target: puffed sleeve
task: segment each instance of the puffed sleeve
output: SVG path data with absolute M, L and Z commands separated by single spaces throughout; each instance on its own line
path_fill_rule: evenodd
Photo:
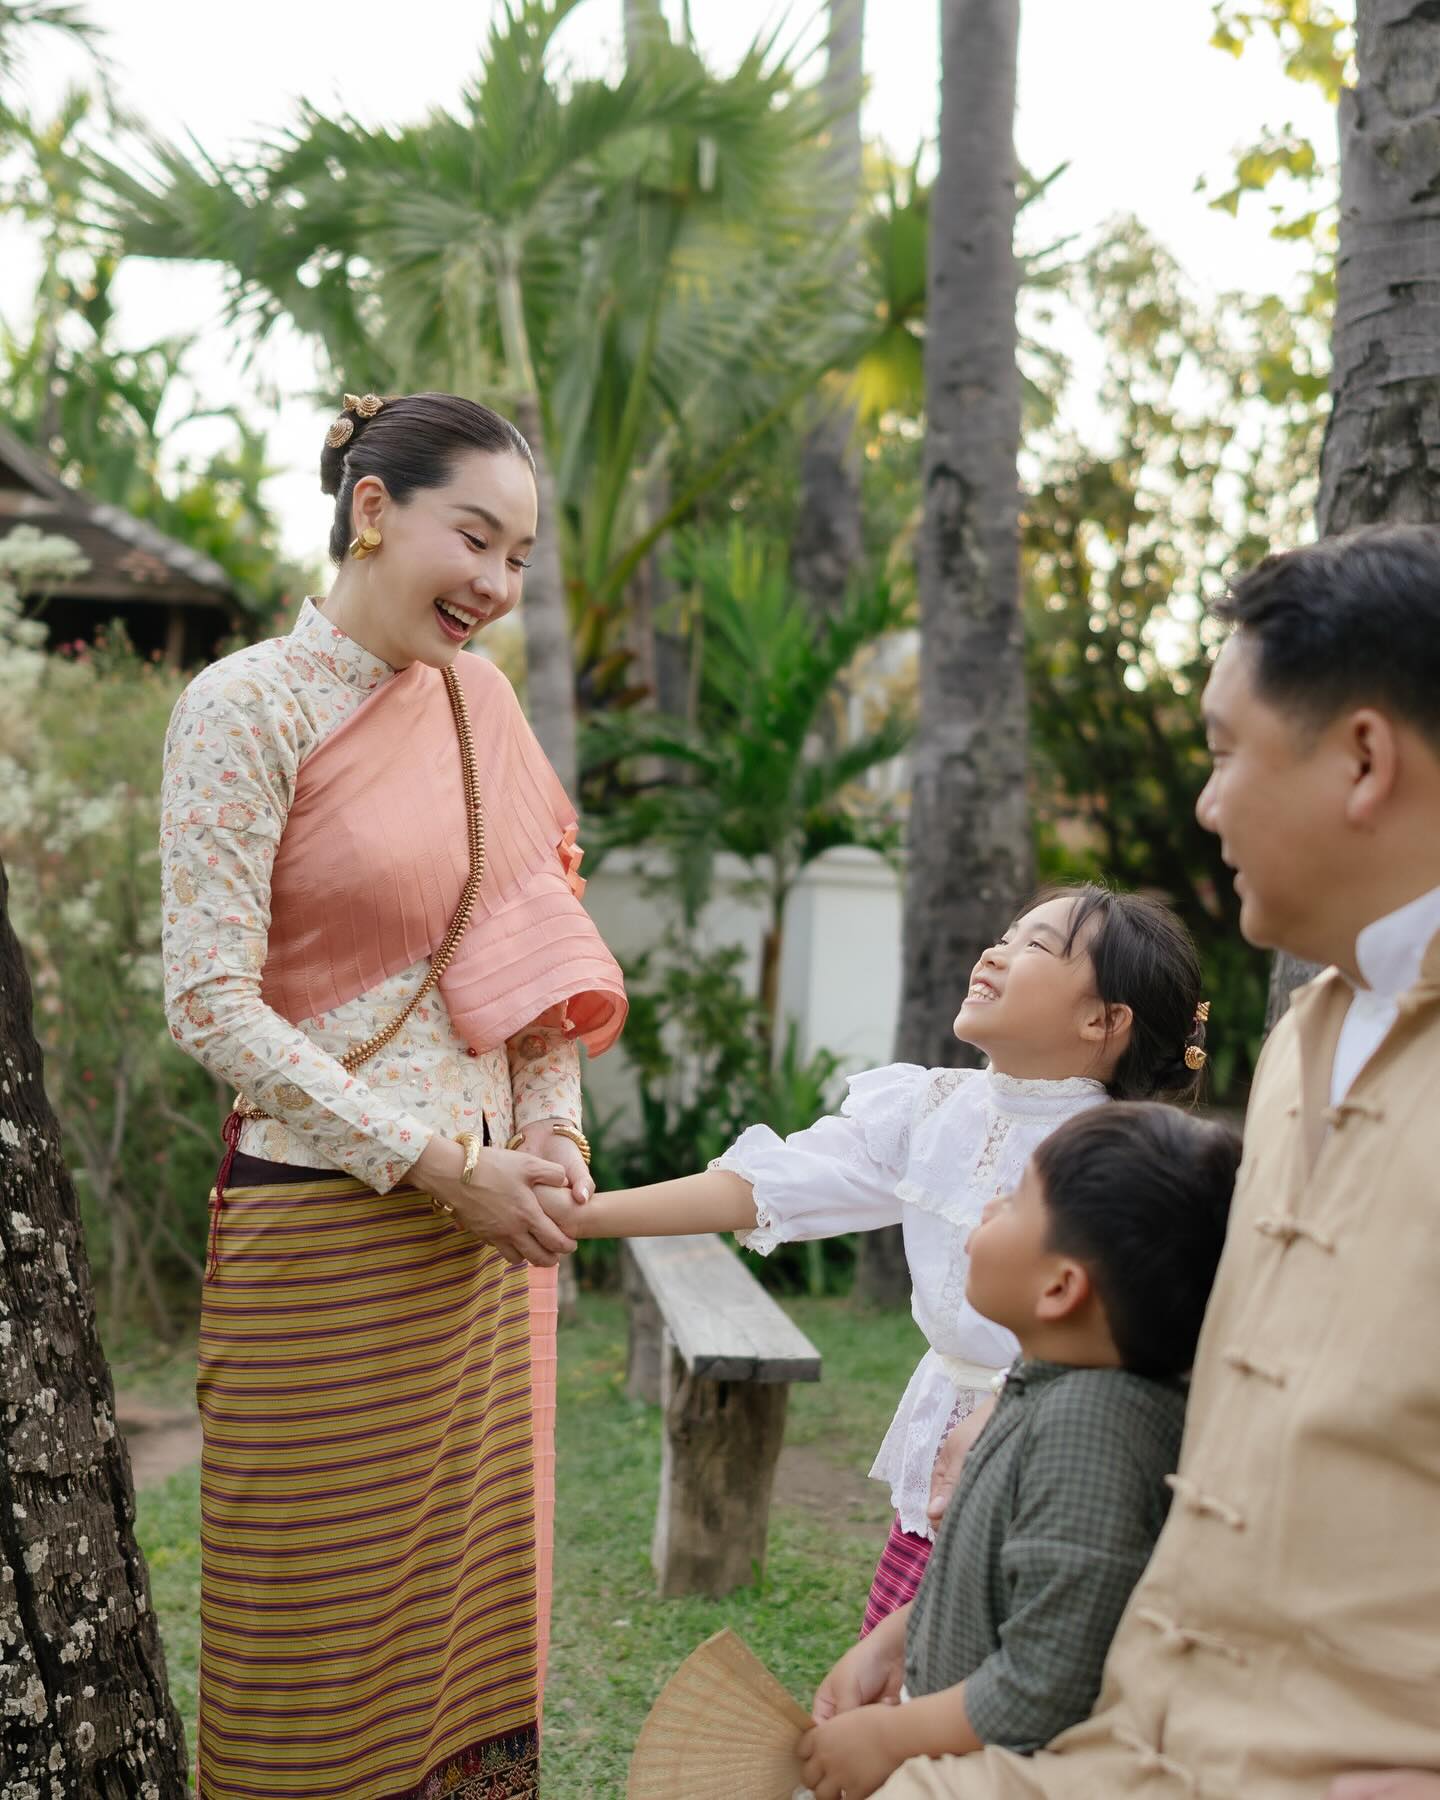
M 754 1186 L 757 1227 L 738 1236 L 744 1247 L 765 1255 L 781 1244 L 882 1228 L 900 1222 L 903 1207 L 895 1192 L 908 1156 L 911 1119 L 930 1072 L 915 1065 L 898 1064 L 852 1076 L 842 1111 L 782 1140 L 769 1126 L 752 1126 L 709 1166 L 741 1175 Z
M 272 866 L 293 789 L 294 766 L 284 732 L 267 719 L 258 683 L 240 680 L 222 684 L 212 669 L 199 676 L 176 706 L 166 741 L 161 830 L 162 932 L 167 1017 L 174 1040 L 205 1067 L 313 1144 L 326 1166 L 341 1168 L 383 1193 L 396 1185 L 425 1149 L 432 1133 L 390 1095 L 371 1088 L 261 1000 L 261 972 L 267 954 Z

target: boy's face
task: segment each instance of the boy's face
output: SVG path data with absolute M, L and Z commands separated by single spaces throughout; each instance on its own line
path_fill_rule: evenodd
M 1059 1258 L 1048 1246 L 1049 1218 L 1043 1187 L 1032 1158 L 1014 1191 L 991 1200 L 969 1240 L 970 1265 L 966 1291 L 968 1299 L 983 1316 L 1012 1330 L 1020 1339 L 1035 1324 L 1040 1299 Z

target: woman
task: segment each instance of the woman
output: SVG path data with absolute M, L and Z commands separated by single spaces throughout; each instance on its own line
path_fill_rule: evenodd
M 238 651 L 199 674 L 178 703 L 167 738 L 162 838 L 167 1013 L 177 1042 L 238 1092 L 212 1206 L 198 1389 L 204 1427 L 200 1790 L 204 1800 L 397 1800 L 535 1794 L 548 1581 L 555 1264 L 574 1242 L 539 1206 L 537 1187 L 587 1197 L 577 1041 L 597 1054 L 617 1037 L 626 1009 L 620 973 L 580 905 L 573 812 L 502 675 L 463 645 L 517 604 L 538 514 L 532 460 L 513 424 L 457 396 L 421 394 L 388 400 L 348 397 L 321 454 L 322 489 L 336 498 L 329 550 L 339 572 L 325 600 L 306 603 L 290 635 Z

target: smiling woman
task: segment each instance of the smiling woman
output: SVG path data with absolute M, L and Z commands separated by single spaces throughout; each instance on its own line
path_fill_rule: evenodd
M 537 1793 L 539 1702 L 548 1620 L 554 1366 L 554 1267 L 574 1236 L 546 1215 L 588 1197 L 576 1045 L 600 1052 L 617 1037 L 626 1010 L 620 974 L 581 906 L 574 812 L 501 674 L 463 645 L 517 603 L 538 520 L 530 453 L 513 424 L 467 399 L 429 393 L 389 400 L 350 396 L 326 437 L 321 486 L 337 500 L 330 548 L 340 571 L 327 598 L 306 603 L 291 635 L 242 650 L 201 673 L 178 702 L 167 741 L 162 833 L 167 1011 L 178 1044 L 239 1091 L 214 1192 L 198 1389 L 204 1428 L 200 1781 L 202 1800 L 410 1800 Z

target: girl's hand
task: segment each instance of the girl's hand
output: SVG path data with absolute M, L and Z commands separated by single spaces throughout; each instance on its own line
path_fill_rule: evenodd
M 898 1709 L 884 1706 L 865 1706 L 815 1726 L 801 1738 L 798 1749 L 803 1762 L 803 1779 L 815 1800 L 867 1800 L 906 1759 L 903 1750 L 892 1740 Z
M 415 1185 L 452 1210 L 454 1222 L 481 1241 L 494 1246 L 511 1265 L 526 1262 L 538 1267 L 551 1267 L 576 1247 L 575 1240 L 543 1210 L 536 1192 L 568 1187 L 567 1170 L 523 1151 L 482 1149 L 470 1182 L 461 1181 L 465 1155 L 458 1144 L 439 1135 L 431 1141 L 409 1174 Z
M 529 1153 L 559 1167 L 564 1171 L 575 1205 L 583 1206 L 593 1194 L 593 1180 L 577 1145 L 569 1138 L 556 1132 L 554 1128 L 557 1123 L 570 1124 L 567 1120 L 546 1119 L 537 1121 L 523 1128 L 524 1148 Z
M 996 1401 L 992 1396 L 983 1401 L 968 1415 L 957 1423 L 941 1443 L 932 1472 L 931 1489 L 927 1509 L 927 1517 L 932 1527 L 938 1526 L 962 1474 L 968 1454 L 995 1409 Z

